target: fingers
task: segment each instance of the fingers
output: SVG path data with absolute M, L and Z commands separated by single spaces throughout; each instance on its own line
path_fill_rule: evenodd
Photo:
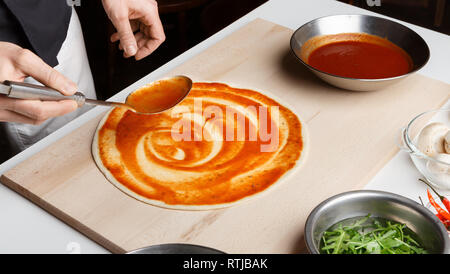
M 77 109 L 77 105 L 75 101 L 71 100 L 55 101 L 48 101 L 28 100 L 14 99 L 0 96 L 0 120 L 5 121 L 12 121 L 31 124 L 39 124 L 48 119 L 51 118 L 64 115 Z M 14 119 L 12 120 L 6 120 L 8 119 Z
M 111 20 L 118 31 L 110 36 L 111 42 L 115 42 L 120 40 L 119 49 L 124 50 L 124 57 L 135 56 L 136 61 L 137 60 L 143 59 L 157 49 L 165 39 L 164 29 L 161 21 L 159 17 L 157 5 L 156 1 L 149 1 L 144 5 L 139 7 L 139 10 L 130 21 L 131 17 L 126 18 L 126 16 L 110 16 Z M 139 32 L 135 34 L 132 32 L 139 30 Z M 133 49 L 129 49 L 130 45 L 132 45 Z
M 55 101 L 48 101 L 26 100 L 22 100 L 18 99 L 20 100 L 15 101 L 13 106 L 11 110 L 15 112 L 26 116 L 39 121 L 44 120 L 55 117 L 64 115 L 73 111 L 77 109 L 77 105 L 75 101 L 71 100 Z
M 144 32 L 147 39 L 143 45 L 139 47 L 139 49 L 135 56 L 136 60 L 139 60 L 144 58 L 150 54 L 160 46 L 165 40 L 165 36 L 163 26 L 161 21 L 159 17 L 158 10 L 157 8 L 150 8 L 147 12 L 145 17 L 143 18 L 142 22 L 144 25 L 140 30 Z
M 143 33 L 139 32 L 134 35 L 139 49 L 141 47 L 140 44 L 140 42 L 144 37 Z M 128 55 L 125 51 L 123 54 L 123 55 L 126 59 L 127 58 L 132 56 Z M 121 43 L 119 43 L 119 46 L 118 46 L 120 50 L 123 50 L 123 47 Z
M 133 32 L 135 32 L 140 29 L 139 28 L 140 24 L 139 21 L 135 20 L 131 20 L 130 23 L 131 27 Z M 112 34 L 110 38 L 110 39 L 112 43 L 116 42 L 120 40 L 120 37 L 117 31 L 116 33 Z
M 140 48 L 139 49 L 135 56 L 136 61 L 137 60 L 140 60 L 148 56 L 149 55 L 159 47 L 162 42 L 157 40 L 149 39 L 145 39 L 140 41 L 142 45 L 138 47 Z
M 130 22 L 128 16 L 121 16 L 114 20 L 112 20 L 112 22 L 115 27 L 117 31 L 117 35 L 120 40 L 120 42 L 122 45 L 126 54 L 130 56 L 132 56 L 136 54 L 137 50 L 137 46 L 136 42 Z M 113 40 L 113 37 L 111 37 L 111 40 Z
M 15 59 L 17 67 L 25 74 L 32 77 L 43 84 L 47 86 L 55 89 L 59 91 L 65 95 L 70 95 L 74 94 L 77 90 L 77 85 L 69 79 L 53 68 L 44 62 L 42 59 L 32 52 L 26 49 L 21 49 Z
M 44 122 L 46 120 L 36 120 L 20 114 L 14 112 L 9 110 L 1 109 L 0 110 L 0 122 L 13 122 L 18 123 L 29 124 L 38 125 Z
M 158 48 L 164 40 L 166 38 L 159 40 L 146 36 L 143 32 L 139 32 L 134 35 L 137 45 L 138 50 L 137 51 L 135 55 L 136 60 L 139 60 L 145 58 Z M 129 56 L 125 50 L 123 56 L 127 58 L 131 56 L 130 54 Z M 119 43 L 119 49 L 123 51 L 123 47 L 122 43 Z
M 7 80 L 22 81 L 25 77 L 30 76 L 45 85 L 53 88 L 67 95 L 72 94 L 77 90 L 76 84 L 66 78 L 60 73 L 48 65 L 40 58 L 30 51 L 6 42 L 0 42 L 0 51 L 2 52 L 0 68 L 0 79 Z M 0 94 L 0 121 L 34 124 L 39 124 L 50 118 L 63 115 L 75 110 L 78 107 L 75 101 L 71 100 L 47 102 L 43 102 L 36 100 L 25 100 L 10 98 Z

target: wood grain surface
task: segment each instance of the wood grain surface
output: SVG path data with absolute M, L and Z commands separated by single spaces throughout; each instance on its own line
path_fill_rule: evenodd
M 225 209 L 195 212 L 163 209 L 140 202 L 126 195 L 108 182 L 96 166 L 91 155 L 92 138 L 101 116 L 97 117 L 4 174 L 0 181 L 113 252 L 119 253 L 155 244 L 180 242 L 204 245 L 231 253 L 292 253 L 305 251 L 303 232 L 304 224 L 310 211 L 323 200 L 337 193 L 361 188 L 399 151 L 396 145 L 401 128 L 418 113 L 441 106 L 450 98 L 450 85 L 415 74 L 395 86 L 374 92 L 353 92 L 337 89 L 322 82 L 300 64 L 290 53 L 289 42 L 292 30 L 259 19 L 250 23 L 169 73 L 169 75 L 185 74 L 197 81 L 216 81 L 239 87 L 259 90 L 287 103 L 306 123 L 310 134 L 309 154 L 303 167 L 267 195 L 243 204 Z

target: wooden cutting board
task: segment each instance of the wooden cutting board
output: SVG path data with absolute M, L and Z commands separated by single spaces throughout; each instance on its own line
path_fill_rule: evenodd
M 288 102 L 308 125 L 310 136 L 310 150 L 304 166 L 293 176 L 283 182 L 273 191 L 262 197 L 234 207 L 218 210 L 194 212 L 163 209 L 142 203 L 126 195 L 108 182 L 96 166 L 91 155 L 91 141 L 101 115 L 10 170 L 1 177 L 1 182 L 21 194 L 113 252 L 123 252 L 154 244 L 179 242 L 205 245 L 231 253 L 291 253 L 304 251 L 303 227 L 308 214 L 319 202 L 337 193 L 362 188 L 398 150 L 396 144 L 401 128 L 418 113 L 442 106 L 450 97 L 450 85 L 418 75 L 414 75 L 392 87 L 374 92 L 349 92 L 332 87 L 322 82 L 307 70 L 290 54 L 289 41 L 293 31 L 278 25 L 258 19 L 250 23 L 169 73 L 169 75 L 185 74 L 197 81 L 220 81 L 237 87 L 252 88 L 274 94 L 284 102 Z

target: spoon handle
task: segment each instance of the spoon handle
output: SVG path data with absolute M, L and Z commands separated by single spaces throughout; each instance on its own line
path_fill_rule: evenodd
M 9 81 L 5 81 L 2 83 L 0 83 L 0 93 L 12 98 L 34 100 L 49 101 L 72 100 L 76 101 L 79 107 L 83 106 L 85 103 L 94 105 L 126 107 L 130 109 L 131 107 L 123 103 L 116 102 L 112 102 L 97 100 L 90 99 L 86 98 L 84 94 L 80 92 L 76 92 L 76 93 L 70 96 L 66 96 L 55 90 L 45 86 L 32 84 L 28 83 Z
M 114 102 L 97 100 L 85 98 L 84 101 L 84 103 L 88 104 L 104 106 L 117 107 L 124 107 L 129 109 L 133 109 L 131 107 L 126 104 L 118 102 Z
M 45 86 L 32 84 L 28 83 L 9 81 L 5 81 L 1 84 L 4 92 L 0 92 L 0 93 L 5 95 L 11 98 L 24 99 L 33 100 L 52 101 L 69 100 L 73 100 L 77 102 L 78 106 L 83 106 L 85 99 L 84 93 L 78 92 L 70 96 L 67 96 L 55 90 Z

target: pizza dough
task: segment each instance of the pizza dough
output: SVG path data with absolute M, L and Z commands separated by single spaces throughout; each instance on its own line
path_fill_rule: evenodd
M 122 108 L 114 108 L 106 114 L 99 124 L 92 143 L 92 153 L 97 165 L 111 183 L 127 194 L 145 203 L 166 208 L 188 210 L 206 210 L 230 206 L 267 192 L 289 171 L 303 162 L 308 144 L 304 125 L 292 111 L 270 98 L 253 90 L 233 88 L 221 83 L 194 83 L 191 93 L 180 104 L 168 111 L 153 115 L 140 115 Z

